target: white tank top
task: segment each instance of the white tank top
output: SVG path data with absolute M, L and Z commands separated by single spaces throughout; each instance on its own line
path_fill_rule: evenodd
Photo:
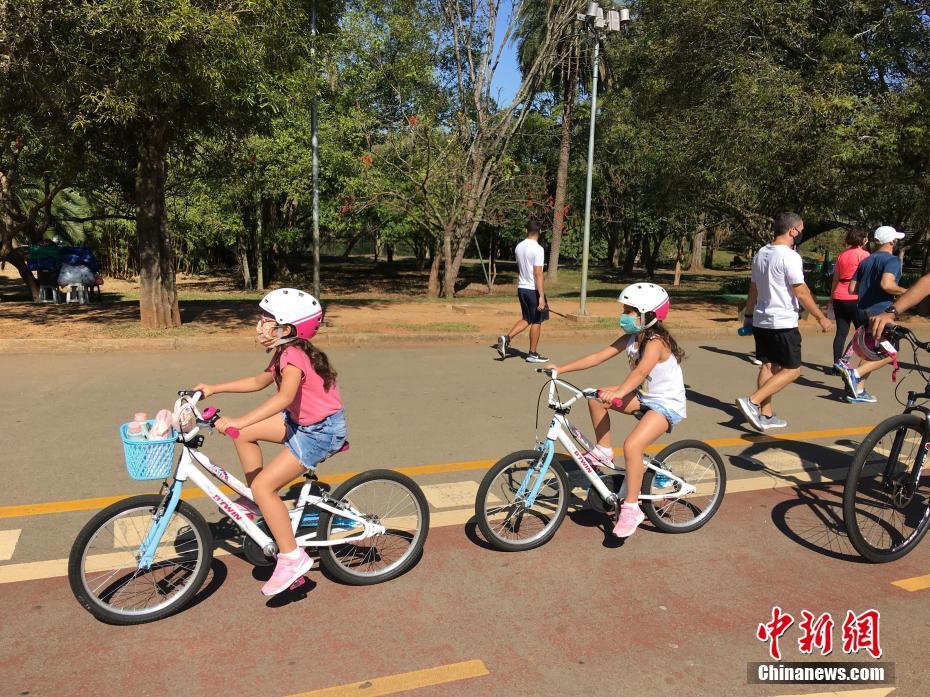
M 686 418 L 686 396 L 682 370 L 678 361 L 672 353 L 667 359 L 656 364 L 646 379 L 640 391 L 641 400 L 662 406 Z M 629 338 L 626 348 L 631 367 L 637 365 L 640 359 L 640 351 L 634 335 Z

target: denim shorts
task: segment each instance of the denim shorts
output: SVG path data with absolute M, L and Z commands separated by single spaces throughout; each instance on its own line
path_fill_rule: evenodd
M 303 426 L 298 424 L 292 419 L 287 411 L 283 412 L 286 432 L 284 443 L 305 468 L 312 470 L 322 461 L 338 451 L 346 441 L 347 431 L 344 410 L 340 410 L 318 422 Z
M 643 397 L 641 393 L 637 392 L 637 396 L 639 400 L 642 409 L 654 411 L 660 414 L 668 421 L 669 425 L 666 433 L 671 433 L 674 427 L 683 420 L 683 416 L 665 406 Z

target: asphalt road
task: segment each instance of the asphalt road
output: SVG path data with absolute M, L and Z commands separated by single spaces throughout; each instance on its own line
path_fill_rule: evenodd
M 573 694 L 778 695 L 871 689 L 896 690 L 868 694 L 923 695 L 930 686 L 925 665 L 930 587 L 906 590 L 893 582 L 930 574 L 930 542 L 899 562 L 877 566 L 860 563 L 842 531 L 840 485 L 852 450 L 869 426 L 897 410 L 889 370 L 874 376 L 869 387 L 881 400 L 872 406 L 843 403 L 840 380 L 821 371 L 830 358 L 828 337 L 805 338 L 804 376 L 776 400 L 778 414 L 790 422 L 784 439 L 759 438 L 743 426 L 732 401 L 752 390 L 757 370 L 746 358 L 751 339 L 728 340 L 684 341 L 690 415 L 664 442 L 693 437 L 718 444 L 731 484 L 721 510 L 703 530 L 685 535 L 664 535 L 646 527 L 623 545 L 613 544 L 597 514 L 576 511 L 548 545 L 528 553 L 504 554 L 487 549 L 469 517 L 475 489 L 489 463 L 514 450 L 533 447 L 537 395 L 545 380 L 517 356 L 501 362 L 490 346 L 406 348 L 330 348 L 346 405 L 352 449 L 323 465 L 321 477 L 385 466 L 410 472 L 428 494 L 435 521 L 422 561 L 404 577 L 380 586 L 350 589 L 313 572 L 306 587 L 269 601 L 257 592 L 265 573 L 233 555 L 220 556 L 194 607 L 156 624 L 119 629 L 97 623 L 74 602 L 61 568 L 76 533 L 106 498 L 153 490 L 126 477 L 116 428 L 136 411 L 169 407 L 178 388 L 255 373 L 266 365 L 263 352 L 36 355 L 5 356 L 0 398 L 2 488 L 0 504 L 0 695 L 111 694 L 291 694 L 366 681 L 340 694 L 387 694 L 383 677 L 433 668 L 452 682 L 421 682 L 423 695 Z M 755 638 L 756 626 L 769 620 L 775 604 L 799 618 L 801 609 L 832 613 L 839 627 L 847 610 L 880 609 L 884 656 L 897 667 L 894 686 L 746 686 L 747 662 L 767 660 L 767 647 Z M 617 384 L 628 370 L 624 358 L 569 378 L 581 386 Z M 204 450 L 238 474 L 232 443 L 217 434 Z M 257 395 L 221 395 L 209 401 L 234 416 L 254 405 Z M 600 346 L 544 343 L 556 363 L 579 356 Z M 787 660 L 811 660 L 798 654 L 796 624 L 781 641 Z M 634 422 L 614 417 L 615 446 Z M 462 662 L 483 667 L 464 677 L 448 679 Z M 837 649 L 829 660 L 872 661 L 867 655 L 845 656 Z M 576 424 L 589 431 L 586 409 L 572 412 Z M 197 506 L 213 521 L 220 516 L 200 499 Z

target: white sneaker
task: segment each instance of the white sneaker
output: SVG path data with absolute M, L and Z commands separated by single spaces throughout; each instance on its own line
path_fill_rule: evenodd
M 784 428 L 788 426 L 787 421 L 781 419 L 774 415 L 770 417 L 763 415 L 762 414 L 761 419 L 762 430 L 767 430 L 777 428 Z
M 756 430 L 760 431 L 764 430 L 761 419 L 762 417 L 759 406 L 752 403 L 749 397 L 736 399 L 736 404 L 746 419 Z
M 509 346 L 509 339 L 506 335 L 502 335 L 498 337 L 498 341 L 497 350 L 501 357 L 502 358 L 506 358 L 507 350 Z
M 526 356 L 525 361 L 529 363 L 547 363 L 550 358 L 542 356 L 535 352 L 531 352 Z

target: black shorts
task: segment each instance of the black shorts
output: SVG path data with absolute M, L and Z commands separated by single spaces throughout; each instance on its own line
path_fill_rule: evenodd
M 754 327 L 753 332 L 756 358 L 762 362 L 789 369 L 800 368 L 802 363 L 801 354 L 801 336 L 798 328 L 790 328 L 778 329 Z
M 539 294 L 535 289 L 530 289 L 518 288 L 518 295 L 522 312 L 522 318 L 530 324 L 540 324 L 549 319 L 549 313 L 548 304 L 541 312 L 538 308 Z

